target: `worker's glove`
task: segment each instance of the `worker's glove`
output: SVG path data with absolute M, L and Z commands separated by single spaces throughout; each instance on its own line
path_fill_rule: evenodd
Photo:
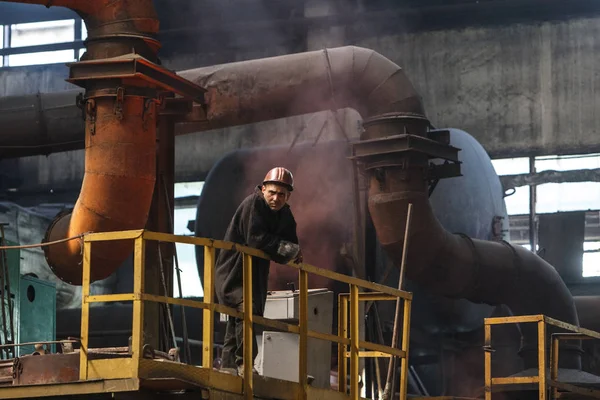
M 286 262 L 288 262 L 297 258 L 300 251 L 299 245 L 295 244 L 291 242 L 282 240 L 279 244 L 278 251 L 277 249 L 277 254 L 284 258 Z
M 294 263 L 299 264 L 303 263 L 303 255 L 301 249 L 299 249 L 298 253 L 295 259 L 294 258 Z

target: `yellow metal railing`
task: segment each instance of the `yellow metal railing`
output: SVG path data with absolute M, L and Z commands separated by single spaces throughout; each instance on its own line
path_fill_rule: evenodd
M 559 397 L 559 390 L 586 395 L 586 397 L 600 398 L 600 390 L 579 387 L 574 385 L 558 381 L 559 361 L 559 340 L 568 340 L 600 339 L 600 333 L 570 324 L 542 315 L 532 315 L 528 316 L 522 316 L 491 318 L 485 318 L 485 343 L 484 347 L 485 367 L 485 400 L 492 400 L 493 386 L 504 386 L 530 384 L 538 384 L 539 400 L 548 400 L 548 393 L 553 400 Z M 517 324 L 536 323 L 538 330 L 538 375 L 523 377 L 492 377 L 492 354 L 491 331 L 492 325 L 509 324 Z M 556 333 L 551 335 L 551 345 L 549 361 L 550 367 L 550 377 L 548 377 L 547 346 L 547 325 L 562 329 L 571 333 Z
M 299 378 L 297 398 L 306 400 L 308 389 L 307 359 L 308 337 L 337 343 L 343 356 L 341 364 L 345 366 L 346 350 L 350 346 L 349 358 L 351 362 L 350 375 L 351 382 L 349 395 L 352 400 L 359 399 L 359 357 L 397 356 L 401 358 L 401 400 L 406 400 L 406 380 L 408 368 L 408 335 L 412 294 L 383 285 L 377 284 L 305 264 L 287 264 L 299 271 L 299 325 L 294 325 L 266 318 L 252 314 L 252 257 L 268 258 L 264 253 L 255 249 L 217 240 L 137 230 L 131 231 L 86 234 L 84 238 L 82 296 L 80 380 L 99 379 L 143 378 L 142 373 L 158 367 L 143 358 L 144 301 L 157 302 L 203 309 L 203 369 L 210 382 L 218 382 L 222 380 L 210 380 L 213 362 L 214 326 L 214 311 L 243 319 L 244 337 L 244 376 L 242 389 L 246 400 L 254 397 L 253 363 L 252 350 L 253 323 L 299 335 Z M 144 293 L 145 244 L 148 240 L 152 241 L 189 244 L 204 247 L 204 301 L 174 298 Z M 90 303 L 113 301 L 133 301 L 133 318 L 131 348 L 131 357 L 124 359 L 88 359 Z M 134 240 L 134 278 L 133 293 L 90 296 L 90 263 L 93 243 L 116 240 Z M 359 300 L 394 300 L 401 299 L 404 303 L 404 316 L 402 349 L 359 340 Z M 317 275 L 348 284 L 351 292 L 340 297 L 344 312 L 340 315 L 345 321 L 337 335 L 309 330 L 308 325 L 308 273 Z M 214 289 L 215 249 L 234 249 L 243 254 L 244 271 L 243 312 L 214 303 Z M 345 394 L 347 374 L 344 366 L 340 381 L 339 390 Z M 182 373 L 186 372 L 171 364 L 158 363 L 169 367 Z M 360 293 L 359 288 L 370 290 L 370 293 Z M 346 313 L 350 302 L 350 319 Z M 361 348 L 371 351 L 361 352 Z M 350 327 L 348 336 L 348 322 Z
M 338 343 L 338 373 L 339 391 L 346 392 L 347 370 L 346 358 L 350 358 L 350 366 L 351 376 L 355 376 L 353 371 L 358 371 L 359 365 L 359 358 L 375 357 L 373 358 L 397 356 L 401 359 L 400 376 L 400 398 L 405 400 L 407 392 L 408 372 L 408 356 L 410 325 L 411 303 L 411 299 L 405 300 L 403 306 L 402 340 L 400 349 L 394 349 L 393 354 L 386 350 L 386 346 L 362 341 L 359 342 L 359 347 L 370 351 L 352 351 L 347 351 L 347 346 L 342 343 Z M 338 305 L 338 336 L 344 338 L 348 338 L 348 313 L 350 304 L 350 313 L 352 317 L 350 320 L 359 318 L 359 312 L 358 303 L 361 301 L 396 301 L 397 297 L 389 294 L 368 292 L 356 293 L 345 293 L 339 294 Z M 352 384 L 359 384 L 353 378 Z M 351 327 L 350 331 L 357 329 L 357 327 Z M 358 331 L 353 333 L 358 336 Z M 357 295 L 357 299 L 352 297 Z

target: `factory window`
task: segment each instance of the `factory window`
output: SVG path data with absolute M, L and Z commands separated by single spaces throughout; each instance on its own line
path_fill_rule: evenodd
M 83 45 L 80 40 L 82 35 L 82 20 L 76 19 L 50 21 L 18 24 L 9 25 L 4 31 L 2 55 L 3 61 L 2 66 L 18 66 L 60 63 L 76 61 L 79 57 Z
M 505 198 L 505 201 L 508 215 L 517 215 L 529 213 L 529 188 L 526 186 L 516 188 L 514 192 Z M 512 158 L 508 159 L 503 159 L 491 160 L 495 170 L 498 175 L 511 175 L 524 174 L 529 172 L 529 158 Z
M 49 44 L 73 41 L 74 39 L 75 20 L 62 20 L 60 21 L 39 22 L 22 24 L 16 24 L 11 26 L 11 41 L 10 46 L 14 48 L 28 46 Z
M 550 183 L 537 186 L 537 200 L 536 211 L 539 213 L 548 213 L 583 210 L 598 209 L 598 199 L 600 199 L 600 183 L 596 182 L 572 182 L 568 183 Z M 554 156 L 540 157 L 536 158 L 536 171 L 539 172 L 551 170 L 558 171 L 567 171 L 596 169 L 600 168 L 600 155 L 596 154 L 588 154 L 584 155 L 564 156 Z
M 570 182 L 568 183 L 545 183 L 537 186 L 536 213 L 548 213 L 597 209 L 600 196 L 600 182 Z M 563 156 L 552 156 L 536 157 L 535 163 L 536 173 L 549 170 L 562 171 L 593 169 L 600 169 L 600 155 L 595 154 L 587 155 Z M 505 198 L 508 215 L 520 215 L 529 213 L 529 186 L 517 187 L 514 193 Z M 529 173 L 529 158 L 514 158 L 494 160 L 492 162 L 498 175 L 513 175 Z
M 63 62 L 70 62 L 74 61 L 73 52 L 72 50 L 62 50 L 60 51 L 53 51 L 22 54 L 8 56 L 8 66 L 20 66 L 35 65 L 56 63 Z
M 0 25 L 0 50 L 4 49 L 4 33 L 5 27 L 2 25 Z M 2 56 L 0 56 L 0 67 L 3 67 L 4 65 L 4 57 Z
M 188 228 L 188 222 L 196 219 L 196 212 L 197 196 L 199 196 L 203 187 L 204 182 L 187 182 L 175 184 L 175 194 L 176 202 L 174 224 L 174 233 L 178 235 L 194 235 Z M 185 244 L 177 244 L 177 253 L 181 278 L 183 297 L 203 297 L 203 291 L 197 267 L 194 246 Z M 174 294 L 178 296 L 179 292 L 175 274 L 174 279 Z
M 564 183 L 544 183 L 536 186 L 536 213 L 541 214 L 574 211 L 597 211 L 600 207 L 598 203 L 600 196 L 600 182 L 566 182 Z M 586 170 L 593 170 L 600 169 L 600 154 L 586 154 L 584 155 L 558 156 L 550 156 L 536 157 L 535 162 L 536 172 L 551 171 L 574 171 L 572 176 L 561 176 L 565 180 L 576 180 L 585 179 Z M 521 186 L 510 196 L 505 198 L 508 213 L 511 217 L 511 239 L 529 249 L 529 245 L 522 243 L 528 239 L 528 227 L 524 225 L 529 211 L 529 186 Z M 586 221 L 586 240 L 583 244 L 583 277 L 595 277 L 600 276 L 600 241 L 596 241 L 598 236 L 593 232 L 597 222 Z M 512 175 L 529 173 L 529 158 L 524 158 L 493 160 L 493 164 L 498 175 Z
M 582 277 L 596 277 L 600 276 L 600 242 L 596 241 L 592 242 L 584 242 L 583 269 Z

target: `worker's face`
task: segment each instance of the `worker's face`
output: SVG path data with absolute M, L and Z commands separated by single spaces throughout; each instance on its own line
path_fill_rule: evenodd
M 264 196 L 266 202 L 270 208 L 274 211 L 278 211 L 285 205 L 288 200 L 290 196 L 290 192 L 286 187 L 274 184 L 268 184 L 262 186 L 262 192 Z

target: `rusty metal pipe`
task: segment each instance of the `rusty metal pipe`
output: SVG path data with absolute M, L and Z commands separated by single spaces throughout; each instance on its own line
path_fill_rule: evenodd
M 151 203 L 155 180 L 156 141 L 155 104 L 150 102 L 151 109 L 144 113 L 145 99 L 138 97 L 132 97 L 124 103 L 123 120 L 117 122 L 114 118 L 114 99 L 96 99 L 96 126 L 94 135 L 86 128 L 85 172 L 81 192 L 73 211 L 56 219 L 48 230 L 46 240 L 51 241 L 74 236 L 86 232 L 102 232 L 144 228 Z M 81 249 L 79 241 L 71 241 L 63 244 L 46 247 L 45 252 L 49 266 L 57 276 L 68 283 L 81 284 Z M 105 242 L 94 244 L 92 251 L 92 281 L 106 278 L 119 266 L 132 251 L 132 242 Z
M 177 74 L 208 90 L 206 108 L 195 107 L 193 113 L 187 117 L 186 124 L 178 128 L 179 133 L 193 132 L 253 123 L 326 110 L 335 110 L 348 107 L 356 110 L 364 117 L 391 112 L 399 112 L 406 115 L 425 115 L 421 98 L 401 68 L 391 61 L 373 50 L 353 46 L 343 47 L 233 63 L 182 71 Z
M 434 215 L 428 199 L 427 157 L 413 153 L 398 161 L 405 166 L 383 168 L 370 177 L 369 198 L 368 206 L 379 240 L 386 251 L 397 264 L 401 261 L 404 232 L 402 228 L 406 224 L 408 203 L 414 205 L 414 228 L 410 234 L 410 249 L 407 262 L 407 277 L 436 293 L 453 298 L 462 298 L 494 305 L 505 304 L 517 315 L 542 314 L 579 326 L 578 316 L 571 294 L 555 269 L 537 255 L 519 246 L 512 246 L 506 243 L 477 240 L 458 234 L 449 233 L 443 228 Z M 537 367 L 537 329 L 535 325 L 522 324 L 521 328 L 523 336 L 521 352 L 527 367 Z M 581 368 L 579 346 L 565 346 L 565 357 L 561 359 L 561 366 L 567 368 Z M 364 137 L 372 138 L 384 135 L 387 129 L 380 130 L 374 126 L 367 126 Z M 402 131 L 401 122 L 383 119 L 382 123 L 389 126 L 397 124 L 393 129 Z
M 195 106 L 193 112 L 177 124 L 176 134 L 180 135 L 220 128 L 253 123 L 320 111 L 348 107 L 356 110 L 364 117 L 401 110 L 407 114 L 424 115 L 421 98 L 399 66 L 373 50 L 352 46 L 233 63 L 181 71 L 177 74 L 207 89 L 207 106 Z M 80 112 L 75 103 L 77 92 L 71 91 L 58 94 L 48 94 L 48 99 L 39 110 L 39 124 L 21 129 L 20 134 L 7 136 L 7 145 L 21 146 L 19 155 L 33 155 L 68 150 L 63 147 L 50 148 L 49 144 L 69 143 L 71 149 L 82 148 L 83 125 L 80 121 Z M 11 104 L 23 104 L 31 110 L 38 99 L 36 95 L 8 97 L 5 103 L 0 102 L 0 122 L 7 121 L 9 126 L 14 126 L 15 117 L 10 117 L 12 110 Z M 21 125 L 35 117 L 31 112 L 20 117 Z M 52 112 L 56 105 L 61 107 L 60 122 Z M 1 156 L 12 157 L 12 154 L 0 152 Z M 5 144 L 2 134 L 0 144 Z M 62 129 L 67 124 L 70 130 Z M 46 2 L 30 1 L 37 4 Z M 33 144 L 38 147 L 26 147 Z
M 155 182 L 156 142 L 156 104 L 143 96 L 128 95 L 127 88 L 137 84 L 116 79 L 95 80 L 86 87 L 84 107 L 86 113 L 85 136 L 85 173 L 81 192 L 72 213 L 59 216 L 51 225 L 45 239 L 50 241 L 79 235 L 86 232 L 101 232 L 143 228 L 147 222 Z M 86 60 L 98 60 L 122 56 L 134 52 L 155 63 L 160 44 L 155 37 L 159 29 L 159 23 L 152 0 L 24 0 L 15 2 L 67 7 L 82 15 L 88 31 Z M 45 248 L 45 254 L 49 265 L 58 277 L 71 284 L 80 284 L 82 276 L 81 245 L 77 240 Z M 108 278 L 132 251 L 132 242 L 97 244 L 92 250 L 92 281 Z M 115 89 L 122 88 L 125 96 L 99 97 L 93 93 L 107 89 Z

